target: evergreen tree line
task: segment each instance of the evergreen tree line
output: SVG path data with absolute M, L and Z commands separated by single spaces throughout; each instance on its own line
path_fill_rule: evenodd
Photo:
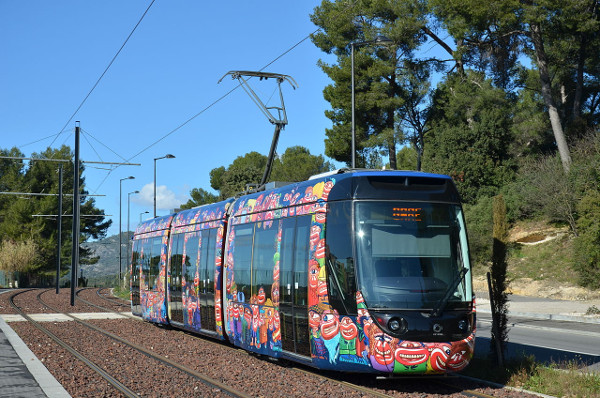
M 502 193 L 506 201 L 508 221 L 539 217 L 568 225 L 575 239 L 572 267 L 579 272 L 581 284 L 593 288 L 600 287 L 600 147 L 598 125 L 600 118 L 600 7 L 599 0 L 503 0 L 483 2 L 476 0 L 384 0 L 324 1 L 313 12 L 311 19 L 320 29 L 312 38 L 314 44 L 337 60 L 331 64 L 321 61 L 320 66 L 333 82 L 324 89 L 324 97 L 332 104 L 326 115 L 333 123 L 326 133 L 326 155 L 350 165 L 352 60 L 354 61 L 357 162 L 358 167 L 381 167 L 386 156 L 392 169 L 408 169 L 447 174 L 453 177 L 464 200 L 473 253 L 477 261 L 490 261 L 492 249 L 492 198 Z
M 352 62 L 354 66 L 357 167 L 419 170 L 452 175 L 464 200 L 472 252 L 477 261 L 490 261 L 492 248 L 492 203 L 495 196 L 502 194 L 506 202 L 508 221 L 539 217 L 568 225 L 575 239 L 572 268 L 579 272 L 582 285 L 600 288 L 600 141 L 598 127 L 600 113 L 600 0 L 496 0 L 485 2 L 475 0 L 324 0 L 309 17 L 321 29 L 311 37 L 314 44 L 336 60 L 332 65 L 320 60 L 319 65 L 332 81 L 322 92 L 332 108 L 324 112 L 333 124 L 325 133 L 325 156 L 351 165 Z M 32 238 L 41 255 L 28 265 L 32 269 L 52 269 L 56 254 L 56 220 L 35 218 L 31 214 L 55 214 L 57 207 L 57 197 L 34 197 L 27 199 L 0 195 L 0 233 L 3 241 L 22 242 Z M 181 207 L 187 208 L 230 197 L 259 182 L 267 160 L 265 156 L 253 151 L 210 171 L 210 183 L 217 195 L 196 187 L 190 193 L 192 199 Z M 22 163 L 0 159 L 0 191 L 57 192 L 56 164 L 45 162 Z M 275 160 L 270 181 L 298 181 L 332 168 L 331 163 L 301 147 L 291 147 Z M 110 221 L 82 218 L 82 241 L 103 236 Z M 32 156 L 72 159 L 69 148 L 65 147 Z M 82 197 L 82 214 L 100 214 L 91 198 Z M 65 186 L 72 187 L 72 164 L 65 164 Z M 70 257 L 70 235 L 63 236 L 63 257 Z M 1 151 L 8 156 L 23 156 L 17 149 Z M 64 219 L 63 231 L 70 231 L 71 220 Z M 71 200 L 63 203 L 66 214 L 70 214 Z M 83 251 L 82 258 L 94 261 Z
M 58 238 L 58 222 L 57 218 L 59 203 L 59 178 L 58 167 L 62 165 L 63 179 L 61 257 L 61 268 L 63 275 L 70 267 L 72 244 L 72 219 L 73 199 L 72 193 L 73 181 L 73 155 L 69 147 L 63 146 L 59 149 L 48 149 L 40 153 L 33 153 L 30 157 L 34 160 L 29 161 L 0 158 L 0 192 L 21 194 L 0 194 L 0 270 L 10 273 L 16 272 L 43 275 L 55 275 L 56 269 Z M 94 198 L 86 196 L 89 192 L 85 189 L 84 166 L 80 164 L 80 214 L 87 216 L 81 218 L 80 231 L 80 243 L 104 237 L 112 221 L 102 216 L 104 212 L 96 207 Z M 80 264 L 91 264 L 99 261 L 90 250 L 80 245 Z M 20 158 L 26 157 L 18 148 L 0 149 L 0 156 Z M 69 162 L 38 161 L 34 159 L 62 159 Z M 29 193 L 51 194 L 43 196 L 27 195 Z M 92 215 L 99 217 L 87 217 Z

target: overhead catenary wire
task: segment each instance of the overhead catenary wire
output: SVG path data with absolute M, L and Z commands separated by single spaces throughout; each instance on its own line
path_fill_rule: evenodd
M 238 84 L 194 115 L 155 141 L 125 160 L 129 162 L 156 145 L 179 130 L 205 112 L 224 99 L 241 86 L 241 84 Z M 261 68 L 259 71 L 263 71 L 271 65 L 287 54 L 308 39 L 314 34 L 322 28 L 318 28 L 307 35 L 271 61 Z M 107 180 L 111 173 L 119 167 L 118 166 L 107 172 L 108 173 L 93 192 L 97 192 Z
M 73 119 L 79 111 L 105 75 L 125 46 L 152 6 L 156 0 L 152 0 L 149 5 L 140 18 L 129 34 L 117 52 L 113 57 L 103 72 L 100 76 L 87 94 L 73 113 L 69 118 L 59 133 L 55 137 L 49 146 L 50 147 L 62 133 Z

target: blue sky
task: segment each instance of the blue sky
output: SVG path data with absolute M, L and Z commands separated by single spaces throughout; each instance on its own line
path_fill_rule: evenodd
M 89 164 L 84 175 L 89 193 L 103 195 L 96 198 L 97 206 L 112 216 L 113 224 L 108 235 L 119 233 L 119 180 L 132 174 L 136 179 L 123 181 L 122 226 L 126 230 L 128 192 L 139 190 L 141 194 L 131 195 L 130 226 L 153 213 L 153 159 L 171 153 L 177 158 L 157 160 L 157 215 L 163 215 L 188 199 L 191 188 L 199 187 L 210 190 L 209 173 L 212 168 L 228 165 L 237 157 L 253 150 L 267 155 L 274 128 L 242 89 L 237 89 L 172 134 L 165 136 L 235 87 L 238 82 L 227 77 L 218 85 L 218 80 L 229 70 L 259 70 L 295 45 L 316 29 L 308 16 L 321 1 L 231 1 L 213 2 L 156 0 L 149 11 L 111 67 L 74 118 L 67 123 L 147 8 L 151 0 L 103 1 L 58 0 L 48 1 L 0 1 L 0 147 L 5 149 L 17 146 L 27 156 L 44 150 L 49 146 L 74 145 L 73 133 L 76 119 L 82 123 L 81 158 L 88 161 L 141 163 L 141 166 L 122 166 L 111 172 L 94 167 L 109 167 Z M 295 90 L 285 83 L 283 89 L 289 123 L 279 139 L 278 154 L 291 146 L 300 145 L 308 148 L 312 154 L 324 154 L 325 131 L 332 123 L 323 115 L 329 104 L 323 99 L 322 90 L 330 81 L 317 65 L 319 58 L 333 63 L 333 58 L 317 49 L 308 38 L 264 71 L 291 75 L 300 86 Z M 266 101 L 274 94 L 274 82 L 251 82 L 254 90 Z M 268 104 L 276 105 L 277 92 Z

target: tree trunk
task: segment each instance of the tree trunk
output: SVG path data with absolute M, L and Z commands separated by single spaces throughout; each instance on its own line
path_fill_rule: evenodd
M 560 116 L 551 92 L 551 82 L 548 67 L 548 63 L 542 39 L 541 27 L 536 23 L 530 23 L 531 33 L 531 37 L 534 47 L 537 59 L 540 76 L 542 94 L 545 104 L 547 107 L 552 128 L 565 173 L 568 173 L 571 165 L 571 157 L 564 133 Z
M 580 45 L 578 62 L 577 67 L 576 81 L 575 82 L 576 86 L 573 104 L 572 115 L 573 121 L 576 121 L 581 115 L 581 101 L 583 92 L 584 80 L 584 65 L 586 57 L 586 47 L 587 41 L 584 35 L 582 35 L 580 41 Z

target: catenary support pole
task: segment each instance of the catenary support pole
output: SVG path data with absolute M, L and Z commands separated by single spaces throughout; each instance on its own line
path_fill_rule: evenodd
M 60 276 L 61 256 L 62 234 L 62 197 L 63 171 L 62 164 L 59 164 L 59 184 L 58 191 L 59 189 L 58 198 L 58 202 L 57 225 L 57 245 L 56 276 L 56 294 L 59 294 L 59 282 Z
M 72 244 L 71 277 L 71 290 L 70 305 L 75 306 L 75 290 L 77 286 L 77 267 L 79 260 L 79 238 L 80 222 L 79 211 L 80 207 L 79 200 L 79 145 L 80 127 L 78 124 L 75 128 L 74 167 L 73 190 L 73 212 L 72 237 L 73 246 Z

